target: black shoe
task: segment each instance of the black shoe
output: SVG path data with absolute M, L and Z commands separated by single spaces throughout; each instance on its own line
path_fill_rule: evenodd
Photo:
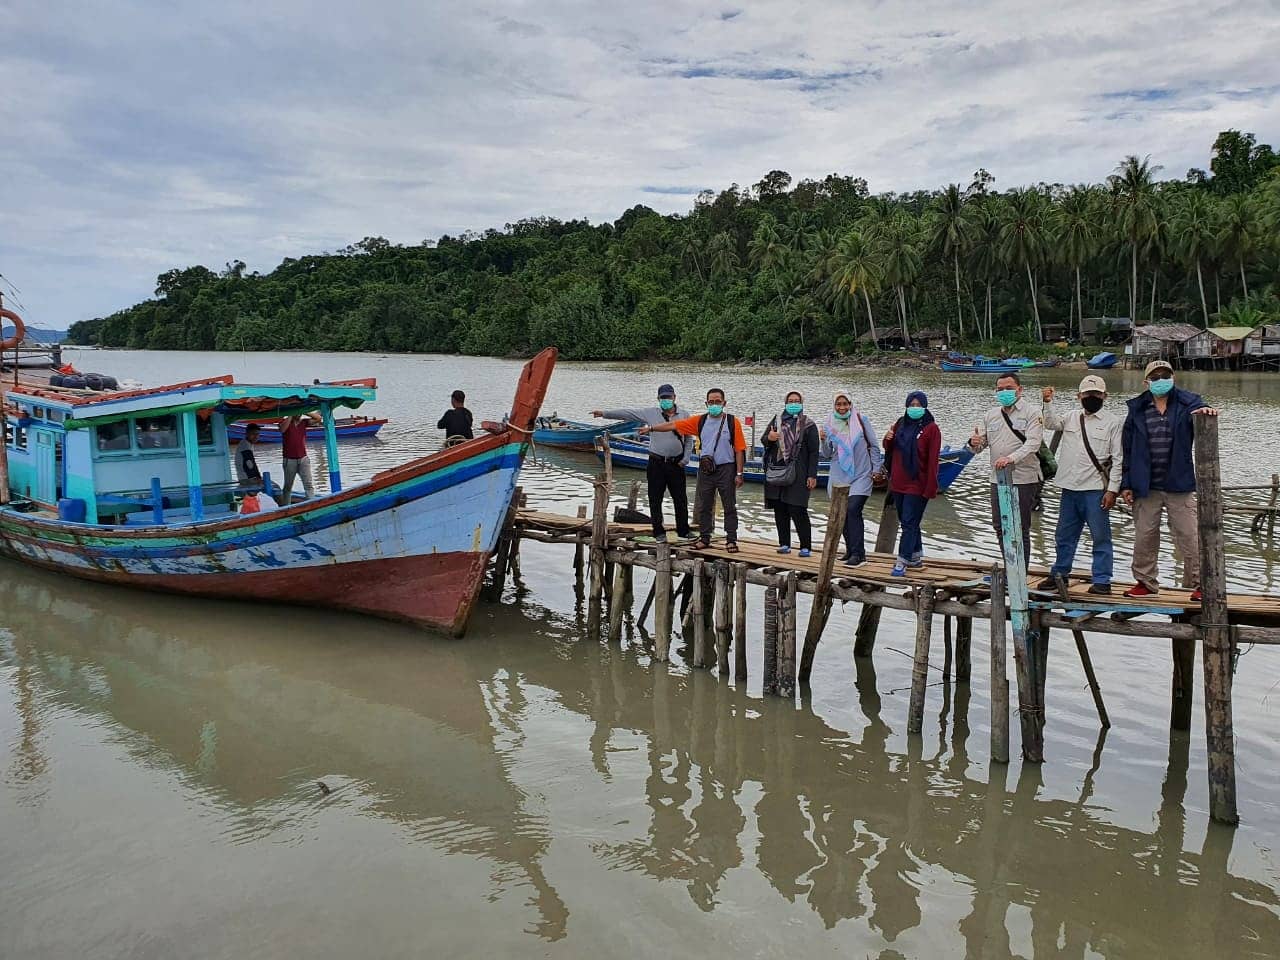
M 1095 583 L 1090 585 L 1087 591 L 1090 594 L 1106 596 L 1110 596 L 1112 592 L 1110 583 L 1102 584 Z
M 1041 592 L 1051 592 L 1055 594 L 1059 592 L 1059 583 L 1057 577 L 1051 576 L 1038 582 L 1032 589 Z

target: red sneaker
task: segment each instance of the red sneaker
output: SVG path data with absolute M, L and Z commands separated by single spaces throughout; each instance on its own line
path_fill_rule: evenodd
M 1147 598 L 1157 595 L 1158 591 L 1149 589 L 1144 585 L 1139 583 L 1124 592 L 1123 596 L 1130 598 Z
M 1196 588 L 1190 595 L 1191 602 L 1198 603 L 1202 602 L 1202 592 L 1200 588 Z

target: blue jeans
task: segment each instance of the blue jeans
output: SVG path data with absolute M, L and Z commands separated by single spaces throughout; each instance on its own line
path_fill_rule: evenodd
M 1087 524 L 1093 545 L 1092 582 L 1096 584 L 1107 584 L 1111 582 L 1113 567 L 1113 550 L 1109 512 L 1101 508 L 1102 490 L 1062 490 L 1060 513 L 1056 530 L 1056 559 L 1051 571 L 1055 575 L 1066 576 L 1071 571 L 1082 530 Z
M 921 524 L 928 501 L 925 497 L 912 494 L 893 493 L 892 497 L 898 514 L 901 532 L 897 558 L 905 563 L 923 558 Z

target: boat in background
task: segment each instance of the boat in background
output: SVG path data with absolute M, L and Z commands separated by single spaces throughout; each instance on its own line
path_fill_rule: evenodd
M 508 420 L 485 424 L 480 436 L 377 474 L 368 481 L 342 486 L 333 411 L 336 407 L 357 408 L 377 394 L 364 383 L 247 385 L 226 376 L 143 390 L 93 395 L 22 385 L 6 390 L 9 484 L 14 501 L 0 510 L 0 554 L 73 577 L 193 596 L 268 601 L 347 610 L 462 634 L 481 588 L 487 563 L 498 539 L 557 356 L 554 348 L 542 351 L 523 367 Z M 259 492 L 274 493 L 269 475 L 242 485 L 231 474 L 226 422 L 269 415 L 285 417 L 314 411 L 323 415 L 330 492 L 274 509 L 263 509 Z
M 564 419 L 553 413 L 550 417 L 539 417 L 532 437 L 535 445 L 540 445 L 587 451 L 595 450 L 598 441 L 606 431 L 612 436 L 634 435 L 637 429 L 644 424 L 640 421 L 622 421 L 604 425 L 586 423 Z
M 1102 370 L 1109 369 L 1115 366 L 1117 362 L 1117 358 L 1114 353 L 1106 352 L 1102 352 L 1097 354 L 1086 362 L 1086 366 L 1090 369 L 1097 369 Z
M 973 373 L 995 375 L 1020 372 L 1023 368 L 1020 364 L 980 357 L 975 357 L 972 362 L 960 362 L 948 360 L 941 360 L 939 365 L 942 372 L 953 373 Z
M 259 426 L 258 443 L 279 444 L 283 441 L 279 418 L 237 420 L 227 424 L 227 435 L 229 440 L 238 441 L 244 438 L 246 429 L 251 423 Z M 374 418 L 359 416 L 334 419 L 335 432 L 339 440 L 375 436 L 382 427 L 389 421 L 385 418 Z M 321 424 L 307 427 L 306 439 L 310 442 L 324 441 L 325 431 Z

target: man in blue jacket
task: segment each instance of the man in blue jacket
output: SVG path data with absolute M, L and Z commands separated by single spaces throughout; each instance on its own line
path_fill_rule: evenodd
M 1161 515 L 1166 512 L 1172 535 L 1185 564 L 1184 585 L 1193 587 L 1192 601 L 1201 600 L 1195 471 L 1193 460 L 1194 415 L 1217 416 L 1217 411 L 1206 404 L 1201 396 L 1174 386 L 1172 366 L 1165 360 L 1152 360 L 1145 369 L 1146 391 L 1127 402 L 1128 412 L 1122 431 L 1123 465 L 1121 496 L 1133 509 L 1135 536 L 1132 571 L 1137 582 L 1124 596 L 1136 598 L 1153 596 L 1159 592 L 1158 573 Z

